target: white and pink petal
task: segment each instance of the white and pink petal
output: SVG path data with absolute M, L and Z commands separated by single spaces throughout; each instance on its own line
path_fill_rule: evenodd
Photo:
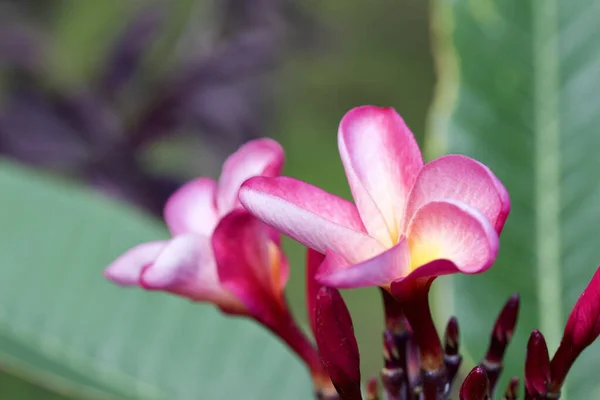
M 220 284 L 217 274 L 215 261 L 209 236 L 189 234 L 176 236 L 167 243 L 154 262 L 143 270 L 140 279 L 140 285 L 149 290 L 160 290 L 183 296 L 195 301 L 204 301 L 213 303 L 227 311 L 231 312 L 244 310 L 239 301 Z
M 328 251 L 325 258 L 318 271 L 316 276 L 316 280 L 323 285 L 343 289 L 375 286 L 388 287 L 394 280 L 406 276 L 410 271 L 410 252 L 406 240 L 402 239 L 399 243 L 374 257 L 356 264 L 351 264 L 340 255 L 332 251 Z
M 272 227 L 310 248 L 322 253 L 329 249 L 341 254 L 352 263 L 362 261 L 382 251 L 383 247 L 378 241 L 366 234 L 356 208 L 349 202 L 304 182 L 292 178 L 284 177 L 270 178 L 256 177 L 247 181 L 240 191 L 240 200 L 248 211 Z
M 407 236 L 411 257 L 411 271 L 415 270 L 436 260 L 448 260 L 455 264 L 459 271 L 465 273 L 477 273 L 482 272 L 489 268 L 496 259 L 499 244 L 498 235 L 489 221 L 482 213 L 466 204 L 454 201 L 434 201 L 426 204 L 418 210 L 413 217 L 408 228 Z
M 434 160 L 426 165 L 418 176 L 408 202 L 405 219 L 405 229 L 416 211 L 429 202 L 439 200 L 451 200 L 465 203 L 481 212 L 490 222 L 499 234 L 510 211 L 510 200 L 507 190 L 489 168 L 477 161 L 463 155 L 447 155 Z
M 238 193 L 241 185 L 248 179 L 255 176 L 267 176 L 271 177 L 280 175 L 284 161 L 284 152 L 280 144 L 272 139 L 264 138 L 250 141 L 243 145 L 234 153 L 228 157 L 223 166 L 222 172 L 219 180 L 217 194 L 217 204 L 221 217 L 240 205 L 238 198 Z
M 354 199 L 360 213 L 361 218 L 368 232 L 388 246 L 396 243 L 400 235 L 401 221 L 410 191 L 423 165 L 421 153 L 413 134 L 393 108 L 382 108 L 371 106 L 362 106 L 349 111 L 341 121 L 338 134 L 338 143 L 340 154 Z
M 117 284 L 124 286 L 138 286 L 139 280 L 142 270 L 152 264 L 166 245 L 167 241 L 155 241 L 137 245 L 126 252 L 118 258 L 104 270 L 104 276 L 108 279 Z
M 198 178 L 185 184 L 170 197 L 165 206 L 164 213 L 165 220 L 172 234 L 177 235 L 191 233 L 210 235 L 218 222 L 218 218 L 216 204 L 216 194 L 217 184 L 213 179 L 207 178 Z

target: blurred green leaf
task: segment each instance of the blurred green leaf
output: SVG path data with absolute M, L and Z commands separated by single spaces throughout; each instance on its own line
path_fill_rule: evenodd
M 514 291 L 522 294 L 522 310 L 517 335 L 510 349 L 505 375 L 522 375 L 526 338 L 534 328 L 539 328 L 547 338 L 551 353 L 557 348 L 568 313 L 600 262 L 600 248 L 596 234 L 600 223 L 600 187 L 598 183 L 600 137 L 598 130 L 600 115 L 596 98 L 600 88 L 600 45 L 597 21 L 600 17 L 600 3 L 589 0 L 566 1 L 552 0 L 460 0 L 450 1 L 438 0 L 433 26 L 438 32 L 438 70 L 441 77 L 436 106 L 432 113 L 431 148 L 434 153 L 457 152 L 472 156 L 490 166 L 508 188 L 512 201 L 512 211 L 501 239 L 500 255 L 494 269 L 480 276 L 461 276 L 453 279 L 455 296 L 442 298 L 444 305 L 455 303 L 455 311 L 461 322 L 465 345 L 476 362 L 481 357 L 487 344 L 486 336 L 503 301 Z M 600 387 L 595 371 L 600 353 L 600 344 L 596 343 L 578 362 L 567 380 L 569 398 L 598 398 Z
M 128 248 L 138 243 L 167 236 L 164 228 L 128 208 L 45 175 L 39 175 L 3 161 L 0 165 L 0 185 L 3 194 L 0 205 L 0 365 L 4 370 L 48 387 L 60 393 L 67 393 L 80 398 L 107 399 L 130 398 L 156 399 L 287 398 L 311 398 L 310 378 L 300 363 L 282 344 L 249 320 L 223 317 L 210 306 L 192 303 L 170 295 L 116 287 L 102 277 L 102 268 Z
M 0 398 L 5 399 L 36 400 L 42 399 L 45 400 L 66 400 L 70 398 L 49 391 L 33 384 L 25 380 L 4 373 L 0 373 Z

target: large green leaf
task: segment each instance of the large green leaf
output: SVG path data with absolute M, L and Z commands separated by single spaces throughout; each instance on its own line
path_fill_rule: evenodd
M 488 273 L 475 277 L 461 276 L 453 279 L 455 311 L 461 319 L 465 344 L 472 357 L 480 358 L 487 341 L 486 335 L 501 304 L 513 291 L 521 292 L 523 306 L 516 339 L 511 347 L 507 362 L 508 373 L 521 376 L 526 339 L 533 328 L 539 328 L 546 336 L 551 352 L 557 348 L 568 312 L 600 262 L 598 231 L 600 224 L 600 187 L 598 183 L 600 136 L 598 129 L 600 114 L 596 97 L 600 88 L 600 35 L 597 22 L 600 17 L 600 3 L 590 0 L 438 0 L 436 4 L 434 26 L 438 31 L 438 57 L 441 82 L 432 116 L 431 153 L 458 152 L 472 156 L 488 164 L 507 186 L 512 198 L 512 211 L 501 239 L 500 256 L 494 268 Z M 599 384 L 596 369 L 600 352 L 600 344 L 595 344 L 576 365 L 567 381 L 569 398 L 598 398 Z M 445 304 L 452 303 L 448 297 L 444 297 Z
M 67 184 L 2 162 L 0 166 L 0 222 L 0 367 L 5 370 L 60 392 L 80 397 L 104 399 L 133 398 L 154 399 L 307 398 L 311 396 L 310 380 L 300 363 L 281 343 L 250 321 L 223 317 L 210 306 L 190 303 L 174 296 L 115 287 L 102 277 L 103 267 L 126 249 L 139 242 L 165 237 L 164 228 L 128 208 Z

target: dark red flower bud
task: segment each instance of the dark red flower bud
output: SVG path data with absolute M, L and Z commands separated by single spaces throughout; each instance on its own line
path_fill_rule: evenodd
M 376 377 L 371 377 L 368 382 L 367 387 L 367 400 L 377 400 L 379 399 L 378 388 L 378 382 Z
M 485 357 L 480 364 L 486 371 L 490 386 L 490 393 L 493 398 L 496 385 L 503 368 L 502 362 L 507 347 L 512 337 L 517 322 L 519 309 L 519 295 L 514 293 L 505 304 L 498 317 L 491 332 L 490 343 Z
M 545 395 L 548 391 L 550 380 L 550 361 L 546 342 L 543 335 L 538 330 L 534 330 L 531 334 L 528 342 L 525 366 L 525 384 L 527 393 L 533 397 Z
M 327 287 L 322 287 L 317 294 L 316 304 L 315 335 L 321 359 L 332 381 L 342 400 L 358 400 L 362 399 L 360 387 L 360 360 L 358 347 L 354 333 L 351 317 L 342 297 L 337 290 Z
M 519 378 L 517 377 L 513 377 L 508 384 L 504 395 L 503 400 L 516 400 L 518 396 L 518 392 Z
M 568 319 L 562 340 L 551 364 L 553 382 L 552 383 L 553 391 L 557 391 L 561 387 L 568 372 L 576 358 L 580 355 L 582 351 L 594 341 L 600 335 L 600 269 L 599 267 L 588 285 L 580 296 L 573 309 Z
M 509 299 L 501 311 L 496 321 L 491 333 L 491 340 L 485 359 L 491 363 L 501 363 L 507 346 L 511 339 L 517 322 L 519 309 L 519 294 L 514 294 Z
M 459 396 L 460 400 L 484 400 L 489 399 L 488 391 L 489 389 L 489 384 L 485 370 L 481 366 L 476 366 L 467 376 L 463 382 L 462 387 L 461 385 Z
M 462 361 L 462 356 L 458 354 L 460 345 L 459 338 L 459 326 L 456 318 L 452 317 L 449 321 L 446 328 L 444 336 L 444 360 L 447 372 L 448 382 L 451 385 L 454 379 Z
M 450 355 L 457 355 L 459 348 L 459 326 L 456 317 L 452 317 L 448 322 L 445 332 L 444 337 L 444 348 L 445 354 Z

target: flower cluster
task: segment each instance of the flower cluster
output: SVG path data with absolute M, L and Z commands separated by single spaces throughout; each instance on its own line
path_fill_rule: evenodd
M 353 331 L 353 322 L 338 289 L 374 286 L 380 287 L 387 319 L 383 335 L 384 363 L 380 378 L 387 399 L 447 399 L 461 363 L 458 320 L 450 319 L 442 342 L 432 321 L 428 298 L 430 284 L 439 276 L 455 273 L 482 273 L 494 263 L 499 247 L 499 236 L 511 208 L 508 193 L 498 178 L 485 165 L 462 155 L 447 155 L 425 164 L 414 136 L 394 109 L 365 106 L 351 110 L 341 121 L 338 136 L 340 154 L 354 200 L 354 204 L 297 179 L 280 176 L 284 158 L 282 147 L 271 139 L 254 140 L 243 146 L 225 161 L 220 179 L 199 178 L 183 186 L 168 201 L 163 215 L 173 237 L 169 240 L 141 244 L 126 252 L 107 268 L 104 275 L 117 284 L 165 291 L 196 301 L 212 302 L 225 313 L 251 317 L 276 334 L 299 355 L 311 372 L 317 399 L 362 399 L 359 351 Z M 541 332 L 533 332 L 526 352 L 525 396 L 529 399 L 557 398 L 568 371 L 577 357 L 600 333 L 600 274 L 598 272 L 571 313 L 560 348 L 551 361 Z M 492 398 L 502 369 L 502 359 L 517 323 L 519 296 L 510 297 L 492 329 L 490 345 L 481 363 L 467 376 L 460 389 L 460 399 L 476 400 Z M 307 246 L 307 304 L 316 347 L 301 332 L 289 311 L 284 294 L 289 272 L 289 264 L 279 242 L 282 233 Z M 367 399 L 378 399 L 378 382 L 373 377 L 367 385 Z M 517 399 L 518 378 L 512 379 L 503 398 Z

